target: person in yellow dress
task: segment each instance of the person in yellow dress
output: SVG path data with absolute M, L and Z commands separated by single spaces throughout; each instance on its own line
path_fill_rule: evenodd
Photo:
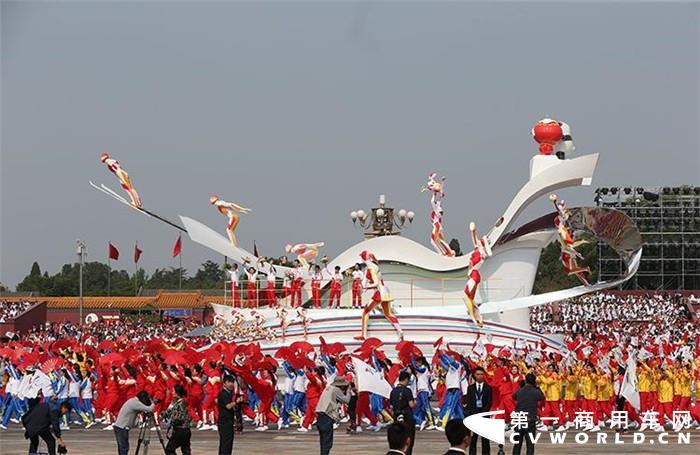
M 595 366 L 589 363 L 581 370 L 580 379 L 581 392 L 583 396 L 582 407 L 582 411 L 592 413 L 592 416 L 594 427 L 590 430 L 595 431 L 600 431 L 600 416 L 598 406 L 598 386 L 597 388 L 598 375 Z

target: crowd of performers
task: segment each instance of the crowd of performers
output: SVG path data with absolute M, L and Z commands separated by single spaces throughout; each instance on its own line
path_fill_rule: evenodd
M 254 266 L 249 260 L 240 267 L 235 263 L 227 269 L 227 274 L 232 306 L 239 308 L 279 307 L 282 302 L 294 309 L 304 304 L 302 290 L 306 288 L 310 290 L 310 300 L 312 308 L 340 308 L 344 280 L 349 277 L 351 289 L 351 297 L 350 308 L 362 308 L 363 293 L 367 287 L 366 273 L 364 264 L 358 263 L 351 269 L 343 273 L 338 266 L 329 269 L 327 258 L 323 258 L 320 264 L 313 262 L 303 262 L 298 259 L 292 262 L 291 269 L 284 272 L 278 269 L 271 259 L 260 257 Z
M 315 419 L 316 404 L 325 386 L 340 374 L 352 384 L 353 398 L 342 410 L 350 432 L 380 429 L 394 419 L 386 396 L 359 387 L 368 371 L 394 385 L 401 371 L 411 372 L 410 386 L 418 402 L 413 414 L 420 430 L 443 429 L 448 420 L 464 416 L 463 398 L 474 371 L 482 367 L 493 390 L 493 409 L 503 410 L 509 422 L 515 409 L 512 396 L 527 373 L 534 372 L 546 398 L 540 409 L 541 419 L 555 431 L 586 421 L 592 431 L 610 424 L 614 411 L 627 410 L 630 425 L 657 430 L 664 424 L 678 425 L 679 414 L 684 416 L 684 426 L 700 423 L 700 407 L 691 396 L 700 379 L 700 346 L 698 328 L 653 336 L 603 335 L 595 334 L 568 336 L 564 349 L 554 351 L 548 346 L 519 339 L 507 347 L 495 347 L 487 335 L 468 346 L 455 347 L 440 339 L 435 343 L 433 355 L 424 355 L 413 342 L 403 340 L 394 346 L 385 345 L 377 338 L 368 338 L 355 350 L 338 343 L 322 343 L 318 349 L 305 341 L 295 342 L 266 356 L 256 343 L 213 342 L 210 338 L 185 339 L 169 328 L 125 334 L 111 329 L 102 331 L 100 323 L 81 328 L 74 326 L 34 332 L 0 347 L 0 370 L 2 381 L 2 429 L 16 422 L 27 409 L 27 399 L 38 397 L 53 403 L 71 401 L 73 411 L 63 419 L 64 429 L 77 424 L 88 428 L 98 423 L 109 429 L 123 403 L 143 389 L 157 400 L 155 418 L 159 417 L 172 400 L 175 385 L 180 384 L 187 389 L 187 404 L 193 421 L 201 431 L 216 429 L 216 399 L 224 374 L 234 374 L 241 402 L 238 430 L 249 420 L 258 432 L 297 426 L 300 432 L 308 432 Z M 621 398 L 626 369 L 629 378 L 634 369 L 640 401 L 637 409 Z

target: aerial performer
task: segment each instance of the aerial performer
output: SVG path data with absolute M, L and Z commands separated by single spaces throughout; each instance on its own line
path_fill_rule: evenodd
M 107 165 L 108 170 L 115 174 L 119 180 L 122 187 L 129 195 L 132 205 L 138 208 L 142 207 L 141 201 L 131 182 L 130 178 L 127 172 L 123 169 L 118 161 L 110 157 L 110 156 L 107 152 L 103 152 L 100 156 L 100 160 Z
M 530 132 L 536 142 L 540 144 L 539 149 L 541 155 L 550 155 L 554 154 L 560 159 L 565 159 L 567 154 L 573 152 L 575 148 L 571 134 L 571 127 L 566 123 L 549 118 L 545 118 L 537 122 Z
M 442 208 L 442 200 L 444 196 L 444 183 L 446 178 L 444 177 L 437 181 L 437 174 L 433 173 L 429 175 L 427 184 L 421 188 L 421 192 L 427 191 L 431 191 L 431 221 L 432 225 L 430 241 L 433 246 L 439 254 L 443 256 L 454 257 L 456 253 L 450 247 L 445 237 L 443 229 L 443 220 L 444 212 Z
M 360 257 L 366 266 L 364 289 L 374 289 L 371 301 L 363 310 L 361 324 L 361 335 L 353 337 L 358 340 L 365 340 L 367 333 L 369 315 L 375 308 L 380 307 L 385 318 L 389 321 L 396 331 L 400 339 L 403 340 L 403 333 L 397 317 L 393 313 L 391 305 L 392 300 L 388 287 L 384 284 L 379 267 L 379 262 L 376 257 L 372 253 L 365 250 L 361 252 Z
M 492 255 L 490 244 L 486 236 L 479 239 L 478 236 L 475 223 L 471 222 L 469 226 L 471 237 L 474 247 L 469 257 L 469 262 L 468 279 L 464 291 L 464 297 L 468 312 L 473 322 L 480 326 L 483 326 L 483 321 L 478 306 L 474 301 L 476 292 L 481 280 L 481 276 L 479 271 L 486 258 Z
M 237 247 L 237 240 L 234 232 L 239 222 L 239 212 L 245 214 L 250 213 L 251 209 L 239 205 L 235 203 L 225 201 L 221 199 L 216 195 L 212 195 L 210 198 L 210 203 L 215 206 L 216 206 L 220 213 L 226 215 L 228 219 L 227 228 L 227 232 L 231 243 L 234 248 Z
M 576 275 L 583 285 L 589 285 L 585 275 L 592 273 L 589 267 L 580 267 L 577 262 L 577 259 L 585 259 L 575 248 L 588 242 L 584 239 L 575 241 L 568 222 L 570 214 L 564 200 L 557 200 L 556 194 L 552 194 L 548 197 L 553 203 L 558 213 L 554 220 L 554 224 L 557 229 L 558 240 L 561 248 L 561 254 L 560 258 L 566 275 Z
M 309 267 L 309 262 L 317 257 L 319 253 L 319 249 L 325 245 L 324 242 L 320 242 L 316 243 L 302 243 L 293 245 L 289 244 L 286 245 L 285 250 L 288 253 L 292 253 L 296 254 L 299 261 L 308 271 Z

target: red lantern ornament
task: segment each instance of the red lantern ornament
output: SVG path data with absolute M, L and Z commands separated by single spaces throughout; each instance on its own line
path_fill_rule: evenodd
M 539 144 L 539 152 L 543 155 L 551 155 L 554 150 L 554 146 L 562 139 L 563 135 L 561 127 L 557 121 L 550 119 L 542 119 L 532 128 L 532 134 L 535 141 Z

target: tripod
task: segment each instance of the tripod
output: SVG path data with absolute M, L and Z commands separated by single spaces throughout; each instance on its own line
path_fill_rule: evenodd
M 135 454 L 138 455 L 141 448 L 143 445 L 143 455 L 148 455 L 148 450 L 150 443 L 150 431 L 149 427 L 152 425 L 154 426 L 161 445 L 165 451 L 165 442 L 159 425 L 155 421 L 153 413 L 144 414 L 144 420 L 140 426 L 138 439 Z

